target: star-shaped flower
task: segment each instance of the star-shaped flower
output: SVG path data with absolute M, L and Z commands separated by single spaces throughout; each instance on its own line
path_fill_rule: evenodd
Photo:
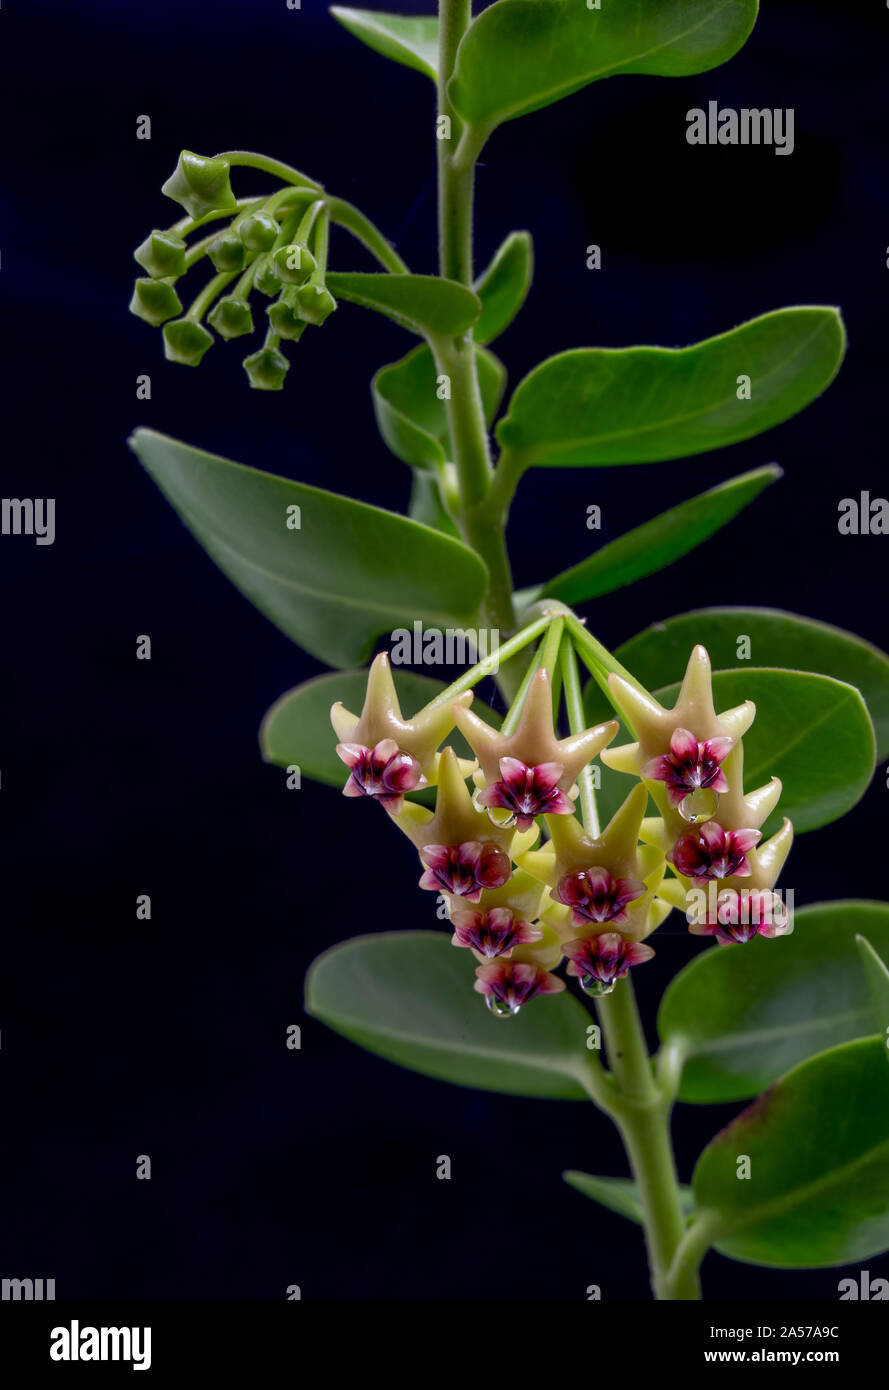
M 466 708 L 474 698 L 471 691 L 464 692 L 453 701 L 433 709 L 425 708 L 411 719 L 404 719 L 392 675 L 388 654 L 379 653 L 370 667 L 364 705 L 360 716 L 351 713 L 338 701 L 332 706 L 330 714 L 332 725 L 341 743 L 357 745 L 372 750 L 383 741 L 393 740 L 398 751 L 407 754 L 419 764 L 420 772 L 431 786 L 436 782 L 439 757 L 437 750 L 454 726 L 454 710 Z M 473 763 L 463 763 L 466 776 L 472 769 Z
M 615 736 L 619 724 L 612 720 L 561 740 L 554 734 L 552 696 L 549 675 L 543 667 L 532 678 L 515 732 L 509 735 L 501 734 L 464 707 L 454 707 L 454 719 L 481 764 L 481 778 L 488 787 L 502 778 L 501 759 L 509 759 L 532 771 L 544 765 L 559 764 L 561 768 L 556 785 L 563 792 L 567 793 L 575 783 L 581 771 Z
M 746 943 L 758 934 L 769 939 L 786 934 L 791 930 L 791 918 L 789 910 L 780 893 L 769 890 L 723 890 L 717 897 L 715 908 L 706 912 L 702 921 L 690 924 L 690 932 L 699 935 L 714 935 L 720 944 Z
M 640 783 L 635 786 L 600 836 L 594 837 L 586 832 L 576 817 L 547 817 L 546 822 L 552 838 L 545 848 L 515 856 L 520 867 L 549 886 L 557 903 L 560 886 L 568 879 L 564 892 L 571 897 L 571 883 L 579 884 L 579 876 L 595 871 L 591 880 L 583 882 L 589 890 L 585 900 L 592 906 L 595 884 L 603 882 L 598 876 L 607 872 L 612 886 L 623 885 L 615 894 L 614 902 L 622 898 L 618 910 L 625 915 L 620 922 L 621 934 L 637 940 L 647 936 L 664 917 L 669 907 L 656 905 L 655 896 L 665 868 L 663 854 L 657 847 L 638 844 L 639 832 L 647 801 L 647 789 Z M 556 907 L 554 912 L 545 914 L 561 937 L 565 940 L 567 912 Z M 569 937 L 596 933 L 591 924 L 591 933 L 579 932 L 574 911 L 584 896 L 577 887 L 577 904 L 571 904 L 573 925 L 567 932 Z M 636 897 L 636 890 L 641 882 L 642 891 Z
M 602 761 L 610 768 L 637 776 L 651 776 L 644 770 L 653 760 L 671 754 L 671 738 L 677 730 L 690 731 L 697 743 L 728 739 L 737 741 L 750 726 L 755 716 L 755 705 L 750 701 L 717 715 L 713 702 L 710 660 L 705 648 L 699 644 L 693 649 L 675 705 L 670 711 L 640 686 L 634 685 L 616 674 L 611 675 L 608 682 L 612 697 L 638 741 L 603 752 Z

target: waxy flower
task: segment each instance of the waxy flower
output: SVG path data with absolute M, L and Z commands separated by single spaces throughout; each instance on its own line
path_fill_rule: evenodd
M 751 700 L 719 714 L 715 711 L 709 658 L 703 646 L 695 646 L 673 709 L 667 709 L 643 688 L 614 675 L 607 678 L 611 695 L 639 742 L 609 749 L 601 755 L 604 765 L 635 777 L 652 777 L 649 767 L 659 759 L 676 755 L 672 740 L 679 731 L 691 731 L 697 745 L 716 745 L 722 760 L 729 751 L 724 745 L 724 739 L 738 740 L 750 727 L 756 713 L 756 706 Z M 690 742 L 682 745 L 682 753 L 691 753 Z
M 374 660 L 369 670 L 364 704 L 360 716 L 353 714 L 337 701 L 330 710 L 331 723 L 340 741 L 374 749 L 382 740 L 392 739 L 398 749 L 415 759 L 428 783 L 433 785 L 437 780 L 439 757 L 437 749 L 454 727 L 453 710 L 471 703 L 473 696 L 469 690 L 447 704 L 422 710 L 412 719 L 404 719 L 392 675 L 388 654 L 380 653 Z M 467 774 L 474 767 L 470 761 L 460 765 L 461 776 Z M 466 834 L 464 840 L 478 837 Z
M 420 881 L 422 886 L 476 901 L 482 889 L 500 887 L 510 878 L 512 867 L 511 858 L 529 848 L 535 842 L 538 832 L 536 823 L 527 832 L 519 832 L 513 827 L 498 827 L 489 820 L 487 814 L 475 808 L 454 750 L 448 746 L 443 750 L 438 766 L 438 786 L 434 813 L 414 802 L 406 801 L 398 814 L 388 808 L 394 822 L 414 844 L 426 869 Z M 487 905 L 510 906 L 508 901 Z
M 499 764 L 501 777 L 478 793 L 476 802 L 488 808 L 499 808 L 509 811 L 520 831 L 527 830 L 539 814 L 573 814 L 574 804 L 559 787 L 558 783 L 564 772 L 563 764 L 557 762 L 543 763 L 530 768 L 516 758 L 502 757 Z
M 698 883 L 713 879 L 750 876 L 751 867 L 747 856 L 761 838 L 761 831 L 750 829 L 727 830 L 715 821 L 710 821 L 678 838 L 667 858 L 680 873 Z
M 642 896 L 646 890 L 645 882 L 635 879 L 615 877 L 604 867 L 595 866 L 588 869 L 565 875 L 554 888 L 552 896 L 571 909 L 572 920 L 576 924 L 593 923 L 617 923 L 626 921 L 628 904 Z
M 665 782 L 670 805 L 677 806 L 690 794 L 699 789 L 708 789 L 718 793 L 728 791 L 729 785 L 721 765 L 736 741 L 730 737 L 718 737 L 699 742 L 695 735 L 683 728 L 676 728 L 670 737 L 670 753 L 651 758 L 642 768 L 642 777 Z
M 350 775 L 342 793 L 349 797 L 368 796 L 376 799 L 394 811 L 400 810 L 405 792 L 412 791 L 426 783 L 418 762 L 409 754 L 401 750 L 393 739 L 383 739 L 371 749 L 358 743 L 339 743 L 336 749 L 338 755 L 350 770 Z
M 559 741 L 554 732 L 551 684 L 547 671 L 542 668 L 535 673 L 527 692 L 519 721 L 513 734 L 504 736 L 467 709 L 454 706 L 454 719 L 481 764 L 481 778 L 486 786 L 513 778 L 503 776 L 502 759 L 520 765 L 532 774 L 544 767 L 561 766 L 556 785 L 566 794 L 575 783 L 581 771 L 615 736 L 619 724 L 612 720 Z
M 630 967 L 643 963 L 653 957 L 655 951 L 641 943 L 629 941 L 616 932 L 607 932 L 588 939 L 569 941 L 563 945 L 564 954 L 570 960 L 566 973 L 579 979 L 585 991 L 593 995 L 603 995 L 611 992 L 616 981 L 626 975 Z
M 452 945 L 471 949 L 484 958 L 510 957 L 515 947 L 522 944 L 540 941 L 544 937 L 543 929 L 523 920 L 508 908 L 475 909 L 461 908 L 452 912 L 451 920 L 455 929 L 452 938 Z
M 769 890 L 723 889 L 718 896 L 715 909 L 708 912 L 703 921 L 690 924 L 690 932 L 699 935 L 714 935 L 721 944 L 746 943 L 758 934 L 768 938 L 774 938 L 788 933 L 791 928 L 790 913 L 780 893 Z
M 621 934 L 638 941 L 648 935 L 669 913 L 669 906 L 655 898 L 666 867 L 661 850 L 638 842 L 648 796 L 645 785 L 638 783 L 599 836 L 591 836 L 575 817 L 547 817 L 546 823 L 552 838 L 545 848 L 515 855 L 520 868 L 548 885 L 555 905 L 546 915 L 563 941 L 578 936 L 578 923 L 616 919 L 607 917 L 595 918 L 594 913 L 620 913 Z
M 421 888 L 453 894 L 471 901 L 478 901 L 484 889 L 502 887 L 510 877 L 512 866 L 509 856 L 496 845 L 489 842 L 469 841 L 455 846 L 429 844 L 420 849 L 420 857 L 427 869 L 419 880 Z
M 485 996 L 487 1007 L 496 1017 L 506 1017 L 517 1014 L 522 1006 L 537 995 L 559 993 L 565 989 L 565 983 L 553 974 L 533 964 L 497 961 L 479 967 L 476 971 L 475 991 Z

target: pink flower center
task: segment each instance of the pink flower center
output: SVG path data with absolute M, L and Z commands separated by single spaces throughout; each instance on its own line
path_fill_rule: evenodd
M 419 852 L 426 869 L 419 882 L 422 887 L 445 892 L 477 901 L 484 889 L 501 887 L 511 876 L 511 861 L 504 851 L 490 842 L 469 841 L 456 846 L 428 845 Z
M 574 808 L 570 798 L 558 788 L 558 782 L 564 771 L 563 765 L 557 762 L 545 763 L 530 767 L 516 759 L 505 757 L 500 760 L 501 780 L 493 783 L 477 795 L 478 803 L 489 808 L 505 809 L 513 816 L 520 831 L 527 830 L 538 814 L 561 814 L 572 813 Z
M 559 882 L 553 894 L 561 902 L 571 908 L 572 920 L 578 924 L 589 922 L 619 922 L 625 920 L 627 905 L 644 894 L 645 884 L 637 880 L 613 877 L 606 868 L 595 866 L 586 870 L 564 876 Z
M 699 789 L 709 789 L 717 793 L 727 791 L 729 785 L 721 768 L 722 763 L 734 745 L 734 738 L 720 737 L 701 742 L 688 730 L 677 728 L 671 737 L 669 753 L 649 760 L 642 769 L 642 776 L 651 780 L 659 780 L 665 782 L 670 805 L 679 805 L 686 796 Z

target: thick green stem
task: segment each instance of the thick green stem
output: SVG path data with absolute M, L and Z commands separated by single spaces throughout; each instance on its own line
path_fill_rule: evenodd
M 464 540 L 475 549 L 488 568 L 489 584 L 482 610 L 487 624 L 507 634 L 514 629 L 513 586 L 504 535 L 503 518 L 482 505 L 491 485 L 492 470 L 488 436 L 478 379 L 475 347 L 471 332 L 457 339 L 439 339 L 431 342 L 438 374 L 449 378 L 447 412 L 460 498 L 457 522 Z M 473 284 L 473 217 L 474 161 L 457 167 L 454 157 L 462 125 L 449 100 L 447 90 L 460 41 L 472 19 L 471 0 L 439 0 L 438 157 L 439 231 L 439 274 L 469 286 Z M 515 694 L 522 672 L 508 669 L 499 673 L 497 678 L 508 697 Z
M 439 187 L 439 229 L 440 275 L 471 286 L 473 269 L 472 258 L 474 161 L 457 169 L 454 159 L 462 125 L 448 98 L 447 87 L 452 74 L 459 44 L 472 19 L 471 0 L 440 0 L 439 12 L 438 153 Z
M 654 1078 L 631 981 L 627 976 L 616 984 L 613 994 L 597 1001 L 609 1061 L 622 1099 L 614 1119 L 622 1136 L 641 1201 L 653 1291 L 657 1299 L 700 1298 L 700 1291 L 695 1279 L 687 1277 L 677 1284 L 669 1278 L 672 1262 L 686 1230 L 670 1137 L 670 1098 L 663 1095 Z

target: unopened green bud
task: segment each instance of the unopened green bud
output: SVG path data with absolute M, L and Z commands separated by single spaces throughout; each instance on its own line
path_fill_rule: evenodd
M 185 261 L 186 243 L 175 234 L 160 230 L 154 230 L 134 252 L 134 260 L 154 279 L 160 279 L 181 276 L 187 267 Z
M 264 390 L 280 390 L 290 365 L 285 356 L 277 349 L 266 347 L 244 359 L 243 365 L 247 373 L 252 388 Z
M 214 341 L 211 333 L 199 323 L 183 318 L 165 324 L 163 331 L 165 346 L 165 355 L 168 360 L 188 365 L 197 365 Z
M 223 338 L 230 339 L 252 333 L 254 328 L 251 310 L 248 301 L 234 296 L 227 296 L 220 299 L 208 317 L 208 321 Z
M 250 250 L 259 252 L 269 250 L 273 245 L 279 234 L 280 228 L 275 218 L 268 213 L 261 210 L 246 217 L 240 225 L 240 235 L 245 246 Z
M 237 272 L 243 269 L 246 263 L 247 251 L 237 232 L 228 229 L 214 238 L 207 248 L 207 254 L 217 272 Z
M 253 283 L 255 288 L 263 294 L 269 297 L 274 297 L 280 294 L 282 289 L 282 283 L 272 261 L 266 259 L 255 272 Z
M 281 280 L 288 284 L 300 286 L 308 282 L 317 267 L 316 260 L 308 248 L 296 242 L 278 249 L 274 254 L 273 263 Z
M 335 299 L 327 288 L 317 285 L 309 284 L 300 288 L 296 294 L 296 306 L 300 317 L 310 324 L 321 325 L 337 307 Z
M 268 308 L 267 313 L 273 332 L 282 338 L 289 340 L 299 340 L 307 325 L 306 321 L 300 318 L 292 301 L 288 301 L 282 297 Z
M 180 155 L 176 170 L 162 186 L 162 193 L 181 204 L 195 220 L 210 212 L 232 210 L 237 206 L 230 184 L 229 162 L 221 158 L 208 158 L 183 150 Z
M 146 278 L 136 279 L 133 295 L 129 306 L 130 312 L 154 326 L 159 325 L 181 313 L 182 305 L 178 295 L 172 285 L 163 281 Z

